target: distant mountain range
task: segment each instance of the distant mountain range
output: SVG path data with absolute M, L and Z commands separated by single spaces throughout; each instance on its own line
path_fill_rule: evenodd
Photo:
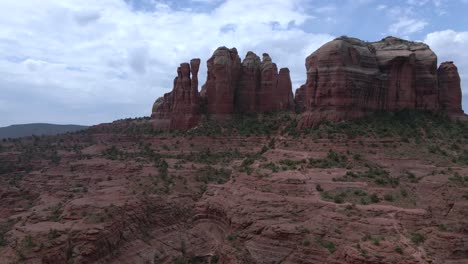
M 73 132 L 89 128 L 88 126 L 74 125 L 62 125 L 42 123 L 33 123 L 31 124 L 23 124 L 13 125 L 5 127 L 0 127 L 0 139 L 7 138 L 16 138 L 30 136 L 35 135 L 39 136 L 44 135 L 53 135 L 60 134 L 68 132 Z

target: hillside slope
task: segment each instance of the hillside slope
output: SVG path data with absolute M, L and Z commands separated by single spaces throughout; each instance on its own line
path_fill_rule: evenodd
M 423 112 L 399 112 L 394 114 L 383 113 L 362 119 L 338 123 L 325 122 L 306 130 L 296 130 L 300 116 L 287 114 L 240 117 L 222 123 L 210 121 L 184 133 L 177 132 L 167 133 L 151 130 L 150 120 L 126 120 L 92 127 L 82 132 L 55 136 L 0 141 L 0 263 L 102 263 L 217 264 L 274 263 L 302 264 L 306 263 L 361 264 L 390 263 L 442 263 L 459 264 L 468 262 L 468 122 L 452 121 L 445 116 Z
M 13 125 L 5 127 L 0 127 L 0 139 L 5 138 L 16 138 L 29 136 L 36 135 L 38 136 L 43 135 L 54 135 L 81 130 L 88 128 L 88 126 L 74 125 L 62 125 L 42 123 L 32 123 L 30 124 L 23 124 Z

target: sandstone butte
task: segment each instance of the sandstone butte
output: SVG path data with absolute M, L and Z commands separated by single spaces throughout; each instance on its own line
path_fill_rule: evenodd
M 309 127 L 321 120 L 339 121 L 360 117 L 375 111 L 382 110 L 391 112 L 408 109 L 443 111 L 453 116 L 463 114 L 461 106 L 461 85 L 457 67 L 451 62 L 444 62 L 437 69 L 437 57 L 427 44 L 392 37 L 388 37 L 376 42 L 365 42 L 356 38 L 340 37 L 325 44 L 306 58 L 305 63 L 307 74 L 306 83 L 297 89 L 293 98 L 291 79 L 288 67 L 279 69 L 266 52 L 261 58 L 249 50 L 242 62 L 236 48 L 219 47 L 207 62 L 207 81 L 198 92 L 198 75 L 200 59 L 194 59 L 189 63 L 184 63 L 178 68 L 172 91 L 157 99 L 153 106 L 152 113 L 153 126 L 157 129 L 176 129 L 185 130 L 194 127 L 207 116 L 217 120 L 229 119 L 234 113 L 264 113 L 278 111 L 295 111 L 301 114 L 299 128 Z

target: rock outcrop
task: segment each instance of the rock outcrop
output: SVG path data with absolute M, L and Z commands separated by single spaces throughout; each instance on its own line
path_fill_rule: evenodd
M 459 77 L 456 69 L 448 64 L 442 66 L 437 72 L 437 56 L 426 44 L 389 37 L 377 42 L 369 43 L 354 38 L 340 37 L 324 45 L 306 58 L 307 79 L 306 84 L 296 91 L 297 110 L 305 112 L 300 126 L 307 127 L 322 119 L 336 121 L 363 116 L 368 112 L 377 110 L 394 111 L 407 109 L 443 110 L 454 113 L 461 113 L 461 94 Z M 444 79 L 438 82 L 438 78 Z
M 206 85 L 205 83 L 206 88 L 207 108 L 208 113 L 216 118 L 223 119 L 228 117 L 234 113 L 234 105 L 235 91 L 239 84 L 241 69 L 241 61 L 235 48 L 229 49 L 225 47 L 221 47 L 216 50 L 212 56 L 207 62 L 208 71 Z
M 260 69 L 261 61 L 259 57 L 253 52 L 249 51 L 246 56 L 242 62 L 242 74 L 240 83 L 237 91 L 236 102 L 237 107 L 239 112 L 249 113 L 253 113 L 257 111 L 257 96 L 258 90 L 260 86 L 261 74 Z
M 290 72 L 288 68 L 281 68 L 278 75 L 278 79 L 276 91 L 278 97 L 277 102 L 277 110 L 287 110 L 294 111 L 295 106 L 293 93 L 292 92 L 292 82 L 290 76 Z
M 174 81 L 174 90 L 155 101 L 152 112 L 153 122 L 155 129 L 188 129 L 197 125 L 202 115 L 206 114 L 215 119 L 222 120 L 230 118 L 235 113 L 263 113 L 275 111 L 294 110 L 294 100 L 292 92 L 292 87 L 289 69 L 283 67 L 279 73 L 276 65 L 268 54 L 264 53 L 262 60 L 254 53 L 249 51 L 242 63 L 236 48 L 229 49 L 225 47 L 219 47 L 207 62 L 208 71 L 207 80 L 198 93 L 198 74 L 200 59 L 192 59 L 191 64 L 183 63 L 178 69 L 178 76 Z
M 200 62 L 200 59 L 193 59 L 188 63 L 182 63 L 177 70 L 178 75 L 174 80 L 173 91 L 167 93 L 162 97 L 157 99 L 153 106 L 152 113 L 152 117 L 154 120 L 154 126 L 159 129 L 187 129 L 196 125 L 200 119 L 200 101 L 198 89 L 198 74 Z
M 267 53 L 262 54 L 262 59 L 250 50 L 242 62 L 236 48 L 219 47 L 207 62 L 208 71 L 207 81 L 198 93 L 198 75 L 200 59 L 193 59 L 190 64 L 184 62 L 178 69 L 178 76 L 174 81 L 174 90 L 158 99 L 153 106 L 153 115 L 155 127 L 159 129 L 186 129 L 196 126 L 203 115 L 207 114 L 211 118 L 219 120 L 229 119 L 234 113 L 263 113 L 277 111 L 295 111 L 303 114 L 298 127 L 309 127 L 321 120 L 339 121 L 363 116 L 370 112 L 383 110 L 392 112 L 407 109 L 442 111 L 452 114 L 462 114 L 460 78 L 456 66 L 451 62 L 445 62 L 437 70 L 437 56 L 426 44 L 389 37 L 376 42 L 365 42 L 355 38 L 341 37 L 325 44 L 306 58 L 307 79 L 305 84 L 296 90 L 294 99 L 289 69 L 282 67 L 278 73 L 278 68 Z
M 463 113 L 461 106 L 461 100 L 462 96 L 461 89 L 460 78 L 457 67 L 451 62 L 445 62 L 441 64 L 438 70 L 439 93 L 439 97 L 440 107 L 444 110 L 450 113 L 456 113 L 460 114 Z

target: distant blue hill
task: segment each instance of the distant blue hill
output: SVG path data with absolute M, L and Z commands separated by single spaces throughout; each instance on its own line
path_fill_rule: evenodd
M 23 124 L 13 125 L 5 127 L 0 127 L 0 139 L 7 138 L 16 138 L 30 136 L 34 135 L 38 136 L 45 135 L 53 135 L 65 133 L 69 132 L 73 132 L 86 129 L 88 128 L 88 126 L 74 125 L 62 125 L 42 123 L 33 123 L 29 124 Z

